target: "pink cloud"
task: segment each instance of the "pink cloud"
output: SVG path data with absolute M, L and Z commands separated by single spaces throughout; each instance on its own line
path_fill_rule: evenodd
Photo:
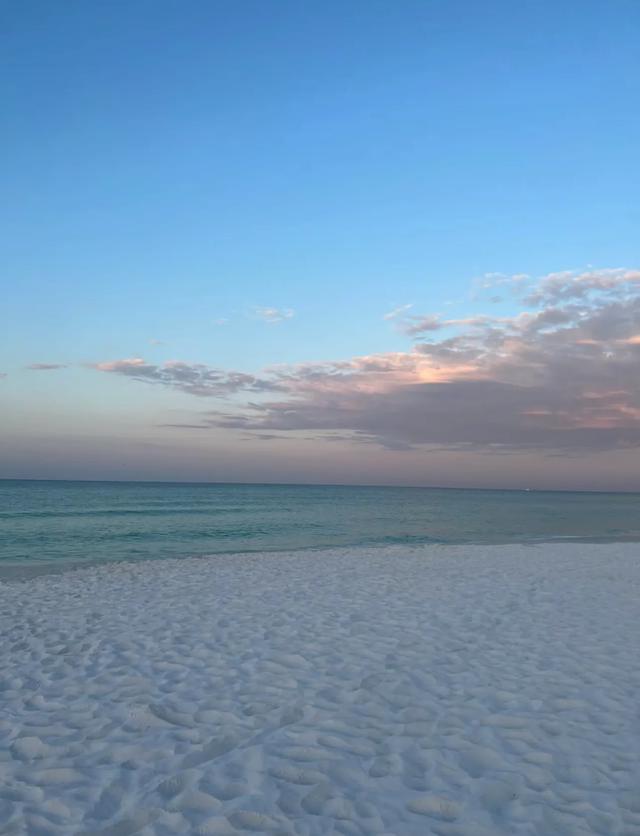
M 450 336 L 418 343 L 406 352 L 383 353 L 333 361 L 272 368 L 256 376 L 176 361 L 158 367 L 139 358 L 96 364 L 99 370 L 176 388 L 191 394 L 218 398 L 250 392 L 256 399 L 225 411 L 210 410 L 191 423 L 199 427 L 223 427 L 264 434 L 305 432 L 330 433 L 395 449 L 405 449 L 421 445 L 487 449 L 561 451 L 595 450 L 640 445 L 640 271 L 609 270 L 582 274 L 564 273 L 543 277 L 532 309 L 511 317 L 478 316 L 462 319 L 417 318 L 407 331 L 415 335 L 448 326 Z

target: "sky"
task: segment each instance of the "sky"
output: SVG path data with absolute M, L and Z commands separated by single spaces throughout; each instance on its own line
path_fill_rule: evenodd
M 638 139 L 640 132 L 640 7 L 635 0 L 508 1 L 442 0 L 309 0 L 152 0 L 63 3 L 9 0 L 0 7 L 1 178 L 4 198 L 0 205 L 0 477 L 387 484 L 640 491 L 640 234 Z

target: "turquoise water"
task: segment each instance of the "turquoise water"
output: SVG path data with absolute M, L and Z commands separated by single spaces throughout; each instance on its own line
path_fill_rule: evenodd
M 0 567 L 52 566 L 95 561 L 342 546 L 417 543 L 487 543 L 522 542 L 561 538 L 581 538 L 587 540 L 640 540 L 640 494 L 459 490 L 420 488 L 269 485 L 21 481 L 4 480 L 0 482 Z

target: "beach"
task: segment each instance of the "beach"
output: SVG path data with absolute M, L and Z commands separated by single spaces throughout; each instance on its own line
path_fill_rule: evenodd
M 640 557 L 637 543 L 359 548 L 113 563 L 0 584 L 0 831 L 9 834 L 231 834 L 249 832 L 292 834 L 431 834 L 476 836 L 504 834 L 640 834 L 640 740 L 637 701 L 640 685 L 639 621 Z

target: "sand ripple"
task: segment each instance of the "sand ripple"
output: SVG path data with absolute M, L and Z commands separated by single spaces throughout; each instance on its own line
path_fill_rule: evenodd
M 640 689 L 640 554 L 637 544 L 595 546 L 564 544 L 529 547 L 434 547 L 330 551 L 107 565 L 0 585 L 0 832 L 8 834 L 298 834 L 435 834 L 439 836 L 640 834 L 640 733 L 637 714 Z

